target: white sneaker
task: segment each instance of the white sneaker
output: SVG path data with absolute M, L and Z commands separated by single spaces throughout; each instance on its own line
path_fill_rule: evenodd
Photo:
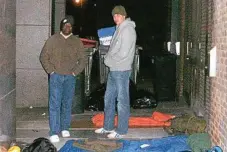
M 117 139 L 125 137 L 123 136 L 125 135 L 121 135 L 115 132 L 113 132 L 111 133 L 106 136 L 110 139 Z
M 63 138 L 70 137 L 70 132 L 66 130 L 63 130 L 61 133 Z
M 54 135 L 50 136 L 50 141 L 53 143 L 59 142 L 60 140 L 59 136 L 57 135 Z
M 104 129 L 105 128 L 98 128 L 100 129 L 96 129 L 95 132 L 95 133 L 100 134 L 109 133 L 113 133 L 115 131 L 113 130 L 109 131 Z

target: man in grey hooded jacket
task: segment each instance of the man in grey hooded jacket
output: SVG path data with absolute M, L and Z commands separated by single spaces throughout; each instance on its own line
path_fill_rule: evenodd
M 131 21 L 130 18 L 126 18 L 127 14 L 124 7 L 120 5 L 114 7 L 112 11 L 113 19 L 117 26 L 111 42 L 109 50 L 105 57 L 105 64 L 111 69 L 108 76 L 107 85 L 104 102 L 105 102 L 104 115 L 105 113 L 104 120 L 104 124 L 103 128 L 95 130 L 96 133 L 109 133 L 107 137 L 110 138 L 120 138 L 127 134 L 128 130 L 128 122 L 130 113 L 129 90 L 129 82 L 135 51 L 136 39 L 135 22 Z M 117 99 L 118 124 L 116 129 L 114 130 L 115 105 L 115 104 Z

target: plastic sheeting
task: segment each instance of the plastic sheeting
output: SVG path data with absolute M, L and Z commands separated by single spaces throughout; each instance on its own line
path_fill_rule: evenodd
M 154 112 L 151 117 L 132 117 L 132 115 L 129 119 L 129 127 L 167 127 L 171 126 L 171 124 L 170 120 L 176 117 L 174 115 L 166 114 L 158 112 Z M 102 113 L 98 114 L 96 114 L 96 115 L 92 117 L 92 121 L 96 127 L 101 127 L 103 126 L 104 118 L 104 114 Z M 117 122 L 118 118 L 116 115 L 115 118 L 114 122 L 115 126 L 117 126 Z
M 123 146 L 119 149 L 112 152 L 190 152 L 191 150 L 189 146 L 188 144 L 187 146 L 187 136 L 172 136 L 168 137 L 162 138 L 161 139 L 141 140 L 120 140 L 118 141 L 123 143 Z M 62 148 L 61 148 L 59 152 L 90 152 L 87 150 L 81 149 L 73 145 L 74 141 L 75 140 L 71 140 L 67 142 L 66 143 Z

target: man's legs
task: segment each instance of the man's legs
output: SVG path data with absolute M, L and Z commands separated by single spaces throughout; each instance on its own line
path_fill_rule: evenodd
M 108 75 L 107 85 L 105 93 L 104 102 L 104 116 L 105 114 L 104 119 L 104 129 L 108 131 L 112 130 L 114 129 L 114 125 L 115 109 L 115 104 L 117 95 L 116 86 L 113 75 L 113 73 L 111 70 Z
M 70 126 L 71 120 L 71 112 L 72 102 L 74 97 L 75 91 L 76 78 L 72 75 L 66 75 L 64 76 L 63 91 L 63 96 L 61 110 L 61 131 L 68 130 Z
M 117 107 L 118 111 L 118 126 L 116 130 L 117 133 L 122 135 L 127 133 L 128 131 L 128 124 L 130 113 L 130 107 L 129 90 L 129 80 L 131 73 L 131 71 L 116 71 L 115 74 L 114 78 L 115 78 L 117 90 L 117 99 L 118 103 Z
M 62 86 L 63 80 L 63 76 L 55 73 L 50 75 L 49 84 L 49 117 L 50 133 L 51 137 L 53 135 L 58 135 L 60 131 L 60 111 L 62 96 L 63 87 Z

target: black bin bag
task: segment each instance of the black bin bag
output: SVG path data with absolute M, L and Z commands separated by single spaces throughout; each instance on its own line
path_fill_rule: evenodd
M 90 111 L 103 111 L 104 109 L 104 97 L 106 89 L 106 84 L 101 84 L 99 87 L 92 92 L 91 93 L 87 98 L 87 105 L 85 109 L 85 110 Z M 132 106 L 134 99 L 135 101 L 136 93 L 136 86 L 132 80 L 130 80 L 129 88 L 130 96 L 130 105 Z
M 150 92 L 146 90 L 145 90 L 141 89 L 143 90 L 138 90 L 136 94 L 136 97 L 132 105 L 133 108 L 136 109 L 151 108 L 156 108 L 158 104 L 154 97 L 153 98 L 153 94 Z

